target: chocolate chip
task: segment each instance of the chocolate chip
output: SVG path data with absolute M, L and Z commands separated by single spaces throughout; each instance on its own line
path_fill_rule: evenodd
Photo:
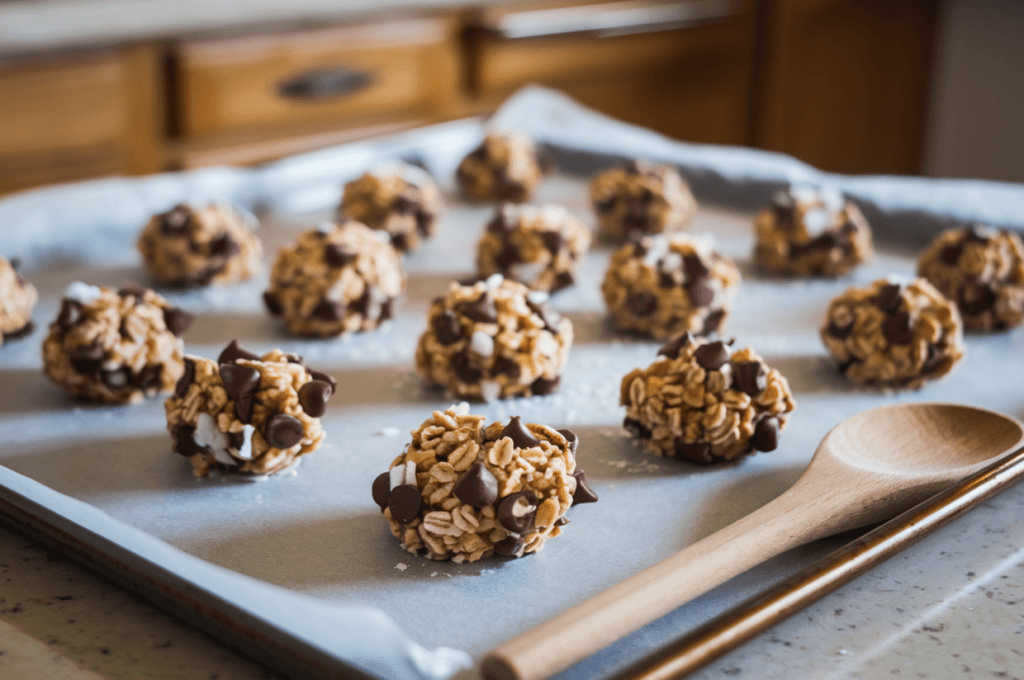
M 660 348 L 657 353 L 658 356 L 665 356 L 671 359 L 677 359 L 682 349 L 694 343 L 694 336 L 688 332 L 685 332 Z
M 559 527 L 563 526 L 571 522 L 570 520 L 564 516 L 562 516 L 555 520 L 554 526 Z
M 114 389 L 120 389 L 131 385 L 132 379 L 132 375 L 130 369 L 126 367 L 123 367 L 112 371 L 104 370 L 100 372 L 101 381 L 107 386 Z
M 133 340 L 133 337 L 129 331 L 127 326 L 128 318 L 124 317 L 119 321 L 118 332 L 123 341 L 130 342 Z
M 495 476 L 481 463 L 474 463 L 462 476 L 454 486 L 453 493 L 457 498 L 468 505 L 479 508 L 491 505 L 498 499 L 498 482 Z
M 570 272 L 564 271 L 556 274 L 555 278 L 551 286 L 551 293 L 557 292 L 575 284 L 575 278 Z
M 630 205 L 626 211 L 622 218 L 622 223 L 627 233 L 631 232 L 638 233 L 647 231 L 649 219 L 645 210 L 641 206 Z
M 502 527 L 512 533 L 522 535 L 528 533 L 533 527 L 537 508 L 536 497 L 532 491 L 522 491 L 508 496 L 499 503 L 497 509 L 497 518 Z
M 105 357 L 105 350 L 99 343 L 95 342 L 92 345 L 74 348 L 70 353 L 70 363 L 77 372 L 87 374 L 98 372 Z
M 943 364 L 946 358 L 945 352 L 938 350 L 935 345 L 928 344 L 927 355 L 922 367 L 923 372 L 929 373 L 933 371 Z
M 982 284 L 977 286 L 972 289 L 968 289 L 961 291 L 958 303 L 960 310 L 965 316 L 972 317 L 982 314 L 993 309 L 997 299 L 997 295 L 990 286 Z M 968 293 L 974 293 L 969 298 Z
M 494 544 L 494 550 L 496 554 L 508 557 L 520 557 L 525 547 L 525 541 L 522 537 L 510 534 L 500 541 Z
M 565 241 L 565 240 L 561 233 L 553 231 L 542 232 L 540 236 L 545 246 L 552 255 L 556 255 L 562 247 Z
M 734 378 L 736 387 L 741 391 L 751 396 L 755 396 L 761 393 L 765 389 L 767 382 L 767 374 L 764 363 L 757 361 L 745 361 L 732 364 Z
M 556 377 L 552 379 L 547 379 L 543 377 L 538 377 L 531 385 L 532 394 L 536 396 L 543 396 L 551 394 L 556 391 L 560 383 L 560 377 Z
M 575 454 L 578 444 L 578 437 L 571 430 L 565 429 L 556 430 L 565 437 L 570 451 Z
M 540 441 L 534 437 L 527 427 L 523 425 L 519 416 L 513 416 L 501 432 L 501 437 L 510 437 L 516 447 L 524 449 L 540 445 Z
M 159 387 L 161 381 L 163 369 L 163 364 L 147 364 L 134 378 L 134 386 L 145 391 L 155 387 Z
M 372 498 L 382 509 L 386 509 L 389 505 L 390 497 L 390 472 L 384 472 L 377 476 L 372 483 Z
M 180 399 L 184 398 L 187 393 L 189 386 L 194 382 L 196 369 L 194 361 L 188 358 L 184 358 L 184 371 L 182 375 L 175 384 L 175 396 Z
M 658 286 L 661 288 L 674 288 L 677 284 L 678 272 L 668 272 L 664 270 L 658 270 Z
M 229 397 L 235 400 L 244 395 L 253 393 L 259 386 L 261 375 L 258 369 L 248 365 L 226 363 L 219 366 L 219 372 L 225 391 Z
M 376 287 L 371 285 L 367 285 L 363 294 L 349 305 L 348 309 L 360 314 L 365 318 L 370 319 L 385 320 L 391 316 L 390 298 L 383 291 Z
M 527 298 L 527 305 L 532 312 L 542 319 L 545 329 L 553 333 L 557 334 L 559 325 L 562 319 L 561 315 L 547 303 L 535 303 Z
M 627 304 L 631 311 L 636 315 L 642 317 L 648 316 L 656 311 L 658 304 L 658 298 L 653 294 L 646 291 L 637 291 L 629 294 L 627 298 Z
M 235 413 L 240 422 L 248 425 L 251 421 L 251 417 L 255 393 L 251 393 L 240 396 L 235 402 Z
M 713 303 L 715 293 L 714 289 L 708 284 L 706 280 L 698 280 L 689 285 L 688 290 L 692 304 L 696 307 L 706 307 Z
M 34 324 L 31 320 L 19 329 L 5 333 L 0 334 L 1 338 L 10 340 L 23 337 L 31 334 L 34 329 Z
M 598 502 L 598 496 L 590 487 L 582 470 L 576 470 L 573 475 L 577 482 L 576 489 L 572 495 L 572 505 L 575 506 L 580 504 Z
M 705 318 L 701 333 L 706 335 L 717 331 L 720 327 L 726 315 L 726 311 L 722 309 L 718 309 L 708 314 Z
M 181 337 L 193 323 L 195 318 L 193 315 L 175 307 L 168 307 L 163 309 L 163 316 L 166 328 L 177 337 Z
M 650 250 L 644 245 L 642 236 L 636 234 L 632 234 L 629 239 L 633 248 L 633 258 L 643 258 Z
M 963 244 L 954 244 L 945 247 L 940 251 L 939 256 L 940 260 L 946 265 L 951 267 L 956 266 L 963 251 Z
M 430 228 L 434 219 L 433 215 L 422 209 L 417 211 L 415 218 L 416 224 L 416 231 L 422 236 L 426 237 L 430 235 Z
M 334 243 L 328 243 L 324 249 L 324 260 L 327 265 L 333 268 L 340 268 L 348 265 L 355 261 L 358 255 L 342 245 Z
M 123 298 L 131 296 L 141 301 L 143 298 L 145 290 L 141 285 L 134 281 L 132 281 L 117 290 L 118 295 Z
M 402 484 L 390 490 L 387 507 L 390 508 L 392 518 L 399 523 L 406 524 L 412 521 L 417 517 L 422 505 L 422 499 L 419 491 L 416 486 L 409 484 Z
M 836 339 L 843 340 L 850 336 L 853 330 L 853 322 L 851 321 L 847 326 L 843 327 L 838 326 L 834 321 L 830 321 L 826 331 L 830 335 Z
M 469 384 L 474 384 L 479 383 L 483 376 L 483 371 L 472 364 L 469 357 L 467 350 L 465 348 L 451 357 L 451 366 L 456 376 L 462 383 Z
M 302 422 L 293 416 L 283 413 L 279 413 L 270 418 L 266 426 L 265 439 L 272 447 L 279 449 L 288 449 L 300 442 L 304 433 L 304 428 Z
M 335 322 L 345 318 L 345 307 L 339 303 L 327 299 L 323 299 L 312 309 L 311 316 L 316 319 L 327 322 Z
M 177 424 L 171 428 L 172 448 L 175 452 L 183 456 L 188 457 L 197 454 L 203 453 L 204 449 L 197 444 L 194 439 L 194 427 L 184 424 Z
M 676 438 L 675 443 L 675 450 L 674 457 L 678 460 L 685 460 L 705 464 L 713 462 L 713 458 L 711 455 L 711 445 L 705 442 L 685 442 L 680 438 Z
M 326 382 L 317 380 L 311 380 L 303 385 L 300 389 L 298 395 L 300 405 L 305 413 L 312 417 L 319 418 L 326 412 L 326 408 L 327 402 L 333 391 L 330 384 Z
M 648 187 L 642 187 L 635 199 L 637 203 L 643 206 L 647 206 L 654 201 L 654 194 Z M 644 208 L 645 212 L 646 208 Z
M 687 282 L 697 281 L 706 278 L 710 273 L 710 269 L 696 253 L 692 253 L 683 256 L 683 269 Z
M 776 449 L 778 445 L 779 425 L 777 418 L 769 416 L 759 421 L 756 426 L 752 437 L 750 441 L 754 448 L 759 451 L 766 452 L 772 451 Z
M 493 299 L 485 292 L 475 300 L 461 302 L 456 306 L 457 311 L 472 320 L 477 322 L 488 323 L 493 323 L 497 321 L 497 312 Z
M 212 257 L 219 257 L 228 258 L 237 254 L 240 252 L 240 245 L 232 239 L 228 234 L 224 234 L 210 242 L 210 250 L 209 252 Z
M 512 381 L 517 381 L 521 374 L 521 367 L 519 363 L 513 359 L 507 357 L 499 356 L 495 358 L 490 372 L 492 376 L 501 375 L 506 375 Z
M 706 370 L 719 370 L 730 358 L 730 353 L 725 344 L 721 340 L 704 344 L 695 349 L 693 353 L 694 358 L 700 366 Z
M 218 358 L 218 364 L 234 364 L 238 359 L 255 360 L 260 360 L 260 357 L 240 347 L 237 340 L 232 340 L 221 353 Z
M 909 344 L 913 341 L 914 335 L 909 313 L 905 311 L 899 311 L 890 315 L 882 322 L 881 329 L 884 336 L 891 345 L 905 345 Z
M 160 216 L 160 226 L 161 230 L 164 234 L 171 235 L 176 234 L 183 230 L 192 216 L 192 210 L 188 205 L 180 204 Z
M 61 303 L 61 307 L 55 322 L 57 326 L 66 331 L 69 330 L 80 322 L 84 316 L 82 305 L 78 302 L 68 298 L 64 298 Z
M 308 369 L 312 379 L 326 382 L 332 387 L 332 393 L 337 391 L 338 384 L 336 379 L 331 375 L 325 372 L 312 369 Z
M 894 312 L 899 306 L 902 299 L 901 293 L 902 291 L 902 286 L 898 284 L 886 283 L 875 296 L 875 304 L 883 311 L 889 313 Z
M 398 251 L 403 252 L 409 250 L 409 242 L 406 234 L 401 233 L 391 234 L 390 237 L 392 246 Z
M 279 316 L 283 314 L 284 308 L 279 298 L 273 293 L 269 291 L 263 292 L 263 301 L 269 313 L 274 316 Z
M 419 206 L 419 201 L 414 197 L 413 197 L 404 194 L 396 196 L 392 203 L 392 210 L 398 214 L 409 215 L 415 213 Z
M 639 421 L 627 416 L 623 422 L 623 426 L 632 436 L 642 439 L 647 439 L 651 437 L 652 431 Z
M 512 266 L 519 263 L 521 259 L 520 254 L 516 246 L 510 242 L 506 242 L 495 256 L 495 264 L 503 274 L 507 274 Z
M 387 295 L 384 300 L 380 303 L 379 320 L 381 322 L 392 319 L 394 315 L 394 305 L 395 299 Z

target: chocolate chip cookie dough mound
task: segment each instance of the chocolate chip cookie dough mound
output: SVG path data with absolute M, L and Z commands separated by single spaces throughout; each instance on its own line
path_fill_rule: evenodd
M 520 203 L 529 201 L 545 172 L 544 164 L 533 141 L 524 135 L 514 133 L 506 134 L 487 134 L 481 144 L 464 158 L 457 168 L 456 179 L 463 196 L 468 200 L 478 202 L 505 202 Z
M 176 385 L 174 393 L 165 403 L 168 430 L 171 434 L 173 450 L 190 460 L 194 476 L 203 477 L 212 472 L 269 475 L 291 467 L 300 457 L 316 450 L 325 438 L 320 419 L 337 384 L 330 375 L 307 368 L 301 357 L 274 350 L 260 357 L 241 348 L 233 341 L 215 361 L 186 355 L 184 373 Z
M 882 279 L 865 288 L 851 288 L 831 301 L 820 334 L 826 347 L 838 363 L 839 371 L 853 382 L 860 384 L 876 384 L 915 389 L 921 387 L 925 381 L 943 376 L 963 357 L 964 351 L 962 320 L 955 306 L 924 278 L 905 281 Z
M 331 337 L 344 333 L 373 330 L 393 316 L 396 298 L 404 292 L 406 277 L 399 254 L 387 241 L 387 236 L 355 221 L 349 220 L 337 226 L 328 223 L 302 234 L 295 245 L 281 249 L 271 272 L 270 287 L 264 294 L 264 301 L 271 314 L 282 318 L 288 332 L 296 336 Z
M 172 306 L 160 295 L 134 284 L 116 290 L 77 282 L 70 285 L 65 292 L 57 318 L 51 325 L 42 347 L 43 369 L 49 378 L 75 398 L 110 404 L 135 403 L 147 396 L 170 392 L 184 371 L 182 334 L 193 323 L 192 315 Z
M 349 218 L 367 225 L 372 229 L 386 231 L 393 245 L 399 252 L 407 252 L 418 249 L 425 238 L 435 235 L 438 217 L 441 211 L 441 199 L 439 189 L 424 170 L 410 166 L 402 165 L 370 172 L 345 185 L 339 215 L 342 220 Z
M 869 225 L 855 204 L 845 199 L 836 191 L 795 187 L 776 194 L 771 205 L 761 210 L 755 220 L 755 262 L 764 269 L 776 273 L 794 276 L 841 277 L 873 257 L 872 234 Z
M 669 165 L 656 165 L 639 161 L 633 161 L 621 167 L 611 169 L 598 175 L 590 185 L 590 199 L 598 220 L 599 232 L 611 242 L 620 243 L 634 236 L 683 230 L 690 226 L 698 207 L 688 185 L 675 168 Z
M 1018 235 L 1012 232 L 992 229 L 976 224 L 960 229 L 948 230 L 939 235 L 919 258 L 917 272 L 957 305 L 965 328 L 987 331 L 1000 330 L 1017 326 L 1024 320 L 1024 245 Z
M 372 494 L 404 550 L 436 560 L 473 562 L 492 555 L 518 557 L 540 551 L 548 539 L 560 535 L 569 506 L 597 501 L 597 496 L 589 489 L 582 471 L 576 469 L 575 454 L 578 440 L 572 432 L 535 424 L 525 424 L 516 416 L 506 424 L 496 422 L 484 428 L 484 416 L 470 415 L 466 403 L 435 413 L 413 432 L 412 443 L 372 485 Z
M 446 297 L 435 299 L 429 310 L 427 330 L 420 337 L 415 355 L 418 372 L 430 383 L 442 386 L 454 397 L 479 401 L 520 396 L 545 395 L 557 390 L 574 336 L 572 323 L 549 307 L 546 293 L 531 290 L 525 286 L 496 274 L 483 281 L 468 286 L 452 283 Z
M 555 292 L 574 284 L 576 271 L 580 261 L 590 247 L 590 231 L 587 226 L 563 207 L 554 205 L 536 206 L 518 206 L 507 204 L 500 208 L 489 223 L 477 247 L 477 272 L 483 279 L 496 273 L 525 284 L 537 290 Z
M 681 234 L 641 237 L 617 250 L 613 255 L 602 285 L 602 292 L 613 324 L 619 329 L 651 336 L 663 340 L 687 331 L 701 336 L 721 329 L 728 314 L 741 280 L 740 272 L 732 260 L 712 250 L 708 241 Z
M 227 206 L 215 205 L 199 208 L 182 204 L 165 213 L 155 215 L 144 227 L 137 243 L 147 273 L 160 284 L 179 287 L 233 284 L 248 279 L 259 269 L 262 252 L 261 242 L 253 231 L 257 225 L 254 218 Z
M 33 330 L 32 310 L 38 299 L 38 293 L 34 286 L 16 272 L 16 262 L 13 263 L 0 256 L 0 346 L 6 340 L 14 339 L 28 334 Z
M 796 404 L 786 378 L 776 369 L 770 367 L 750 348 L 733 352 L 721 341 L 709 342 L 686 333 L 659 350 L 659 358 L 645 369 L 636 369 L 624 377 L 621 384 L 621 403 L 628 410 L 623 426 L 654 455 L 706 464 L 737 459 L 756 451 L 772 451 L 777 447 L 779 436 Z

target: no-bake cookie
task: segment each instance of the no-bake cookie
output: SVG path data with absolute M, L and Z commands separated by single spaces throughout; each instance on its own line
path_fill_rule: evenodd
M 133 403 L 158 393 L 170 392 L 184 371 L 182 335 L 194 321 L 191 315 L 171 305 L 161 296 L 136 284 L 130 284 L 118 290 L 75 282 L 65 291 L 58 317 L 51 325 L 42 347 L 43 369 L 53 382 L 62 387 L 73 397 L 108 404 Z
M 1020 325 L 1024 317 L 1024 245 L 1016 233 L 988 228 L 978 223 L 959 229 L 948 230 L 939 235 L 918 259 L 917 272 L 957 305 L 965 328 L 988 331 L 1005 329 Z
M 590 246 L 590 231 L 587 226 L 562 206 L 518 206 L 507 204 L 499 208 L 478 244 L 476 261 L 478 274 L 484 278 L 496 273 L 525 284 L 537 290 L 555 292 L 574 284 L 578 265 Z
M 479 202 L 504 202 L 521 203 L 528 202 L 547 169 L 533 141 L 522 134 L 492 134 L 487 135 L 481 144 L 464 158 L 457 168 L 456 179 L 463 196 L 469 200 Z
M 658 339 L 667 339 L 688 331 L 698 335 L 705 335 L 722 329 L 741 280 L 740 272 L 732 260 L 715 252 L 706 239 L 695 238 L 682 234 L 640 237 L 618 249 L 613 255 L 602 284 L 602 292 L 613 324 L 620 329 L 652 336 Z
M 274 474 L 290 467 L 301 457 L 316 450 L 325 438 L 320 419 L 337 384 L 331 375 L 307 368 L 301 357 L 274 350 L 260 357 L 239 347 L 234 340 L 215 361 L 191 355 L 184 357 L 185 370 L 165 404 L 167 426 L 175 452 L 189 459 L 194 476 L 202 477 L 213 471 L 259 475 Z
M 367 225 L 371 228 L 387 232 L 394 247 L 400 252 L 407 252 L 419 248 L 423 240 L 434 235 L 441 208 L 441 197 L 437 186 L 424 170 L 411 166 L 403 165 L 372 171 L 345 185 L 339 213 L 341 219 L 349 218 Z
M 371 492 L 404 550 L 436 560 L 471 562 L 493 555 L 516 557 L 541 551 L 547 540 L 560 534 L 569 507 L 597 500 L 581 470 L 576 469 L 577 438 L 570 430 L 555 430 L 544 425 L 522 423 L 519 417 L 512 417 L 507 424 L 496 422 L 484 427 L 484 416 L 471 415 L 465 403 L 436 412 L 412 433 L 412 442 L 391 464 L 389 471 L 376 477 Z
M 399 254 L 388 242 L 388 236 L 351 219 L 339 225 L 324 223 L 320 228 L 303 232 L 294 246 L 282 248 L 272 269 L 269 288 L 264 294 L 264 301 L 269 312 L 282 318 L 288 332 L 294 335 L 316 337 L 332 337 L 343 333 L 372 330 L 393 317 L 396 298 L 404 292 L 406 278 Z
M 837 361 L 839 372 L 857 384 L 877 384 L 917 389 L 927 380 L 944 376 L 964 355 L 962 320 L 955 306 L 924 278 L 904 281 L 883 278 L 864 288 L 851 288 L 830 302 L 820 333 L 825 346 Z
M 872 235 L 870 227 L 857 206 L 836 191 L 827 189 L 818 191 L 803 186 L 777 192 L 770 206 L 761 210 L 755 218 L 755 242 L 754 259 L 759 266 L 770 272 L 794 276 L 840 277 L 873 257 Z
M 461 399 L 488 400 L 519 396 L 546 395 L 557 389 L 573 338 L 573 327 L 570 320 L 561 316 L 547 304 L 547 294 L 497 275 L 471 285 L 452 283 L 446 296 L 436 299 L 430 306 L 427 329 L 420 337 L 416 352 L 417 370 L 428 382 L 445 387 L 449 394 Z
M 634 370 L 622 379 L 620 399 L 627 412 L 623 426 L 654 455 L 705 464 L 733 460 L 756 451 L 772 451 L 777 447 L 779 436 L 796 404 L 786 379 L 778 370 L 770 367 L 750 348 L 733 352 L 721 341 L 709 342 L 686 333 L 659 349 L 659 358 L 646 368 Z
M 24 336 L 33 331 L 32 310 L 38 299 L 38 293 L 34 286 L 17 273 L 17 262 L 0 257 L 0 346 L 4 341 Z
M 143 229 L 137 243 L 147 273 L 160 284 L 179 287 L 186 286 L 229 285 L 249 278 L 259 269 L 262 252 L 261 242 L 253 230 L 258 226 L 254 217 L 228 206 L 212 205 L 200 208 L 182 204 L 164 213 L 153 216 Z
M 698 206 L 688 185 L 676 169 L 669 165 L 657 165 L 639 161 L 631 161 L 623 166 L 610 169 L 598 175 L 590 185 L 590 199 L 598 220 L 598 230 L 608 240 L 619 244 L 633 236 L 684 230 L 692 223 Z

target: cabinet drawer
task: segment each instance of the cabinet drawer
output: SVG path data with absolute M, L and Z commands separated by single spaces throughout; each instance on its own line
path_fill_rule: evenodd
M 176 62 L 180 98 L 178 111 L 182 134 L 203 135 L 231 130 L 336 121 L 378 112 L 412 112 L 429 108 L 436 97 L 438 78 L 455 77 L 452 72 L 437 72 L 438 52 L 448 38 L 449 24 L 441 19 L 418 19 L 405 21 L 246 38 L 197 41 L 180 45 Z

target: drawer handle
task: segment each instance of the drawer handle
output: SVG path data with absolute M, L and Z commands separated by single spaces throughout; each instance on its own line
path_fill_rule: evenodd
M 320 101 L 344 97 L 360 91 L 373 84 L 375 80 L 374 75 L 370 72 L 354 70 L 347 67 L 326 67 L 314 69 L 291 77 L 279 83 L 277 88 L 280 95 L 292 99 L 304 101 Z

